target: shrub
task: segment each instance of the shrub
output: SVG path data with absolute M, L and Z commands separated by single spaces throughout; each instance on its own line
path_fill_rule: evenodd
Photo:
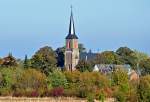
M 49 74 L 48 79 L 49 82 L 51 83 L 52 87 L 60 87 L 67 88 L 68 87 L 68 83 L 66 77 L 65 76 L 61 71 L 58 70 L 54 71 L 54 72 Z
M 15 91 L 17 80 L 18 76 L 19 78 L 20 72 L 17 67 L 16 69 L 15 67 L 13 68 L 14 67 L 8 68 L 4 67 L 0 69 L 1 76 L 0 89 L 0 94 L 3 95 L 7 95 L 7 96 L 12 94 L 13 92 L 14 89 Z
M 116 98 L 116 102 L 126 102 L 126 98 L 122 92 L 118 92 L 115 97 Z
M 90 102 L 94 102 L 94 95 L 93 94 L 89 94 L 87 97 L 87 101 Z
M 25 69 L 20 77 L 19 79 L 18 77 L 17 86 L 17 91 L 20 92 L 25 92 L 26 95 L 27 93 L 26 97 L 29 93 L 29 97 L 30 96 L 33 96 L 31 95 L 30 94 L 31 93 L 36 90 L 38 91 L 40 95 L 43 94 L 47 87 L 46 77 L 45 74 L 41 73 L 41 72 L 34 69 L 27 69 L 26 70 Z
M 148 76 L 144 76 L 140 78 L 140 81 L 138 89 L 139 99 L 141 102 L 145 101 L 143 102 L 149 102 L 150 100 L 150 75 L 146 75 Z
M 31 97 L 38 97 L 39 95 L 38 91 L 32 91 L 31 93 Z
M 105 94 L 104 93 L 100 93 L 98 98 L 100 102 L 104 102 L 105 98 Z
M 52 96 L 57 97 L 62 96 L 64 92 L 64 89 L 60 87 L 58 87 L 51 90 L 51 92 Z

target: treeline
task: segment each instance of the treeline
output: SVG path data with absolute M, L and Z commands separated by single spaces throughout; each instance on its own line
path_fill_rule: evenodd
M 81 60 L 77 66 L 77 70 L 73 72 L 66 71 L 64 67 L 62 70 L 61 66 L 64 66 L 64 47 L 59 48 L 55 51 L 50 47 L 47 46 L 40 49 L 29 59 L 26 55 L 24 60 L 17 60 L 11 53 L 6 57 L 0 59 L 0 96 L 29 97 L 48 97 L 50 96 L 57 97 L 61 96 L 87 98 L 88 101 L 91 102 L 95 99 L 99 100 L 103 102 L 106 98 L 113 97 L 116 101 L 121 102 L 150 102 L 150 59 L 148 55 L 137 51 L 132 50 L 126 47 L 122 47 L 115 51 L 106 51 L 97 54 L 97 56 L 94 61 L 89 61 Z M 93 68 L 95 64 L 128 64 L 136 71 L 140 71 L 140 76 L 139 80 L 134 80 L 130 81 L 128 73 L 124 68 L 116 68 L 112 73 L 106 74 L 108 75 L 98 72 L 93 72 Z M 80 52 L 85 51 L 85 49 L 82 45 Z

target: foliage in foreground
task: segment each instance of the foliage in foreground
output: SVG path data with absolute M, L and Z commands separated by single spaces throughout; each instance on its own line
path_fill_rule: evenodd
M 0 59 L 0 96 L 14 96 L 19 97 L 23 96 L 30 97 L 45 97 L 52 96 L 56 97 L 63 96 L 67 96 L 85 98 L 90 102 L 95 99 L 99 100 L 103 102 L 106 98 L 111 97 L 115 98 L 116 101 L 121 102 L 150 102 L 150 75 L 149 77 L 150 69 L 150 58 L 146 55 L 130 49 L 126 47 L 119 48 L 116 52 L 110 51 L 105 51 L 99 54 L 98 55 L 96 61 L 92 62 L 84 61 L 81 60 L 77 66 L 77 71 L 72 72 L 68 71 L 61 71 L 57 66 L 63 66 L 64 59 L 62 57 L 60 60 L 59 56 L 63 56 L 63 49 L 59 50 L 55 53 L 51 47 L 43 47 L 34 54 L 30 60 L 26 56 L 24 61 L 20 62 L 10 54 L 6 57 Z M 105 64 L 130 64 L 134 70 L 140 68 L 142 76 L 140 77 L 139 81 L 129 81 L 129 77 L 127 72 L 122 68 L 118 68 L 108 75 L 105 75 L 101 73 L 92 71 L 93 65 L 98 63 Z

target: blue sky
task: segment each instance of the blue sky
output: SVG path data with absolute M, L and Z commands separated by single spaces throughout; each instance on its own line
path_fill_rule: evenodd
M 47 46 L 45 45 L 51 46 L 55 49 L 64 45 L 65 37 L 68 33 L 69 20 L 70 14 L 70 5 L 73 5 L 74 18 L 75 22 L 76 32 L 79 38 L 79 42 L 84 44 L 87 49 L 91 49 L 94 51 L 115 50 L 122 46 L 127 46 L 133 49 L 136 49 L 150 54 L 150 46 L 149 48 L 150 40 L 150 0 L 0 0 L 0 57 L 5 57 L 10 51 L 15 56 L 19 58 L 24 58 L 24 55 L 27 54 L 31 57 L 40 47 Z

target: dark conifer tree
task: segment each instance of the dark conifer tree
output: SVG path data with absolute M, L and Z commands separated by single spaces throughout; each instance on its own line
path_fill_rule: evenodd
M 29 68 L 30 67 L 29 63 L 29 59 L 28 59 L 27 55 L 25 55 L 24 64 L 24 68 Z

